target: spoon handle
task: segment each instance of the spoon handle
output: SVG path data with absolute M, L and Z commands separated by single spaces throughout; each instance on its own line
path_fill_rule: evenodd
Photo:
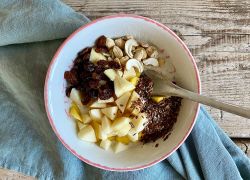
M 250 119 L 250 109 L 248 108 L 241 107 L 234 105 L 218 101 L 215 99 L 201 95 L 198 94 L 182 88 L 177 86 L 169 88 L 172 90 L 170 90 L 171 94 L 184 98 L 190 99 L 190 100 L 204 104 L 218 109 L 232 113 Z

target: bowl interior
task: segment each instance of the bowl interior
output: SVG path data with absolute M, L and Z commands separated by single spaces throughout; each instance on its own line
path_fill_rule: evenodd
M 199 77 L 195 66 L 189 53 L 176 37 L 164 26 L 151 20 L 135 16 L 112 16 L 95 21 L 79 29 L 68 38 L 58 50 L 50 66 L 47 77 L 45 91 L 45 102 L 48 115 L 53 128 L 59 138 L 68 149 L 79 158 L 88 163 L 103 169 L 116 170 L 133 170 L 143 168 L 152 165 L 168 156 L 179 147 L 188 135 L 193 126 L 198 108 L 198 104 L 187 100 L 183 100 L 178 119 L 171 134 L 165 142 L 160 138 L 157 142 L 143 145 L 139 144 L 132 146 L 129 150 L 116 154 L 110 151 L 105 151 L 94 144 L 84 142 L 78 139 L 76 129 L 75 123 L 67 114 L 70 102 L 65 95 L 65 89 L 66 83 L 63 77 L 64 71 L 69 69 L 78 51 L 88 46 L 92 46 L 97 37 L 104 35 L 110 37 L 116 37 L 131 34 L 137 38 L 154 44 L 164 50 L 165 55 L 170 57 L 167 60 L 173 63 L 176 69 L 175 79 L 178 84 L 192 91 L 199 92 Z M 160 144 L 156 149 L 155 145 L 156 143 Z

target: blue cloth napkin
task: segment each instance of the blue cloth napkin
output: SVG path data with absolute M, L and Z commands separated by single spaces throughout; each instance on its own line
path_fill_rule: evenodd
M 49 63 L 54 53 L 65 37 L 77 28 L 89 21 L 85 16 L 76 13 L 70 8 L 59 1 L 44 0 L 40 1 L 34 0 L 0 0 L 0 7 L 0 125 L 0 167 L 8 169 L 15 170 L 40 179 L 122 179 L 148 180 L 161 179 L 219 179 L 250 179 L 250 161 L 246 156 L 230 139 L 218 126 L 202 106 L 199 114 L 197 122 L 191 134 L 182 146 L 174 153 L 170 157 L 154 166 L 146 169 L 133 172 L 112 172 L 101 170 L 86 164 L 80 161 L 65 148 L 56 137 L 50 126 L 45 112 L 43 98 L 43 89 L 46 71 Z

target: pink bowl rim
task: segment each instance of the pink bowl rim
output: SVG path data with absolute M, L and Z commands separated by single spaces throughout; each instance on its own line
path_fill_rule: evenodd
M 95 20 L 82 26 L 72 33 L 60 46 L 56 52 L 49 65 L 49 67 L 46 75 L 44 91 L 44 95 L 45 107 L 48 118 L 52 128 L 56 135 L 65 147 L 73 154 L 81 160 L 86 163 L 101 169 L 112 171 L 133 171 L 143 169 L 151 166 L 156 164 L 156 163 L 160 162 L 168 157 L 180 147 L 188 137 L 192 130 L 194 125 L 197 118 L 200 107 L 200 103 L 197 103 L 196 108 L 196 112 L 193 118 L 191 126 L 187 129 L 189 129 L 182 140 L 179 142 L 177 146 L 173 148 L 170 152 L 164 155 L 158 159 L 144 165 L 134 167 L 122 168 L 115 168 L 106 166 L 96 163 L 93 162 L 85 158 L 80 155 L 67 144 L 62 138 L 58 132 L 54 124 L 54 122 L 50 113 L 50 110 L 48 106 L 48 80 L 50 79 L 51 69 L 53 66 L 58 56 L 65 45 L 70 40 L 80 31 L 81 31 L 90 26 L 101 21 L 108 20 L 106 19 L 123 18 L 131 18 L 143 20 L 151 23 L 160 27 L 164 30 L 171 34 L 184 49 L 188 55 L 190 60 L 192 63 L 195 70 L 197 85 L 198 92 L 200 95 L 201 91 L 201 85 L 199 73 L 197 66 L 193 57 L 187 46 L 185 44 L 174 32 L 164 25 L 156 21 L 149 18 L 137 15 L 131 14 L 115 14 L 117 15 L 112 15 L 103 17 Z

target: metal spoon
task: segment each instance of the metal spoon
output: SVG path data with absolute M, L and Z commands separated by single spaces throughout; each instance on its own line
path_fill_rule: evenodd
M 171 96 L 176 96 L 188 99 L 197 102 L 216 108 L 225 111 L 250 119 L 250 109 L 248 108 L 241 107 L 234 105 L 218 101 L 212 98 L 207 97 L 180 87 L 167 78 L 166 74 L 164 75 L 163 71 L 156 67 L 150 66 L 144 66 L 145 74 L 152 78 L 153 82 L 154 82 L 153 95 L 166 96 L 173 95 Z

